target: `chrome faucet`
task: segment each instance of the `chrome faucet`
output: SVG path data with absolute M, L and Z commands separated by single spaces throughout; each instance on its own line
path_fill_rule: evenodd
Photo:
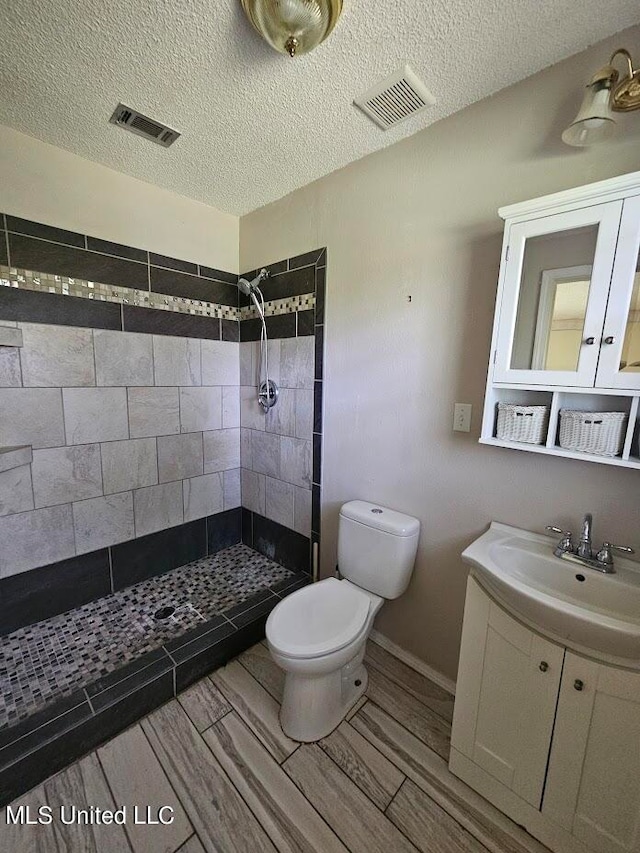
M 634 553 L 634 549 L 626 546 L 618 546 L 604 541 L 602 548 L 594 555 L 592 547 L 591 533 L 592 529 L 592 514 L 586 513 L 583 520 L 581 536 L 578 544 L 574 546 L 572 533 L 555 526 L 547 526 L 546 529 L 561 535 L 561 538 L 554 548 L 554 555 L 559 558 L 580 564 L 604 573 L 615 573 L 615 569 L 613 564 L 612 549 L 627 553 Z
M 591 533 L 592 527 L 592 515 L 588 513 L 584 515 L 581 537 L 575 552 L 578 557 L 587 559 L 591 559 L 593 555 L 592 552 Z

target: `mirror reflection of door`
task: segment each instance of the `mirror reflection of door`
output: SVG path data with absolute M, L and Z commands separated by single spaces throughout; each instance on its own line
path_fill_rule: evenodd
M 584 332 L 584 322 L 589 291 L 592 265 L 584 265 L 542 271 L 541 282 L 532 358 L 533 369 L 576 371 Z
M 621 357 L 620 370 L 626 372 L 640 372 L 640 272 L 636 272 L 634 282 L 625 335 Z

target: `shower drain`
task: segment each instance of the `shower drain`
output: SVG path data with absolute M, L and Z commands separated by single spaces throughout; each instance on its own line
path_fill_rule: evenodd
M 157 620 L 165 620 L 169 618 L 175 614 L 176 608 L 172 606 L 164 606 L 157 610 L 154 614 L 154 618 Z

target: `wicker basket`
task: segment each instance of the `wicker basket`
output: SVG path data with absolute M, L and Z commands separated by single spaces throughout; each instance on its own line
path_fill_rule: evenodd
M 620 454 L 623 449 L 626 423 L 628 416 L 625 412 L 589 412 L 570 410 L 560 410 L 559 444 L 564 449 L 598 455 L 613 457 Z
M 522 405 L 499 402 L 498 407 L 497 427 L 496 434 L 497 438 L 509 441 L 533 444 L 544 444 L 549 415 L 549 406 L 541 405 Z

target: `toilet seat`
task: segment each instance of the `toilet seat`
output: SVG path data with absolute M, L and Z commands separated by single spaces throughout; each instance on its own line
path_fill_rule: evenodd
M 268 618 L 266 628 L 268 643 L 278 652 L 292 658 L 312 659 L 338 651 L 353 641 L 366 625 L 371 603 L 371 598 L 349 583 L 329 578 L 294 592 L 277 605 Z

